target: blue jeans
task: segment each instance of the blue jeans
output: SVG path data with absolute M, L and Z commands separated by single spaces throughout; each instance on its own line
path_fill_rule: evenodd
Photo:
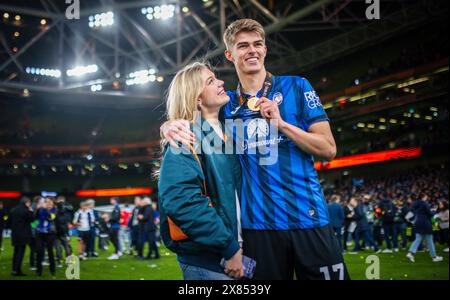
M 424 238 L 427 242 L 428 247 L 430 251 L 430 255 L 433 259 L 436 255 L 435 248 L 433 240 L 433 235 L 431 234 L 422 234 L 416 233 L 416 237 L 411 246 L 409 250 L 409 252 L 413 253 L 414 254 L 418 249 Z
M 185 264 L 179 262 L 180 268 L 182 272 L 183 276 L 183 280 L 233 280 L 233 279 L 225 274 L 216 272 L 203 268 Z

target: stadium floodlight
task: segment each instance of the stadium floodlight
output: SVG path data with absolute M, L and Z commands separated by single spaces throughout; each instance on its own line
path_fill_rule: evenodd
M 100 91 L 102 90 L 102 86 L 101 84 L 97 84 L 95 85 L 91 85 L 91 91 L 94 92 Z
M 93 65 L 83 66 L 78 66 L 72 69 L 67 70 L 66 74 L 70 77 L 76 76 L 80 76 L 91 73 L 94 73 L 98 71 L 98 66 L 95 64 L 91 64 Z
M 61 71 L 57 69 L 36 68 L 34 67 L 26 67 L 25 71 L 26 71 L 27 74 L 37 75 L 51 77 L 60 78 L 61 76 Z
M 146 16 L 148 20 L 159 20 L 157 19 L 166 20 L 175 16 L 175 6 L 173 5 L 160 5 L 162 6 L 158 6 L 143 8 L 141 9 L 141 13 Z
M 105 27 L 110 26 L 114 24 L 114 13 L 110 11 L 108 12 L 89 16 L 89 27 L 93 28 L 96 27 Z
M 128 75 L 129 79 L 126 80 L 126 83 L 128 86 L 141 84 L 145 84 L 149 82 L 156 82 L 154 81 L 163 82 L 163 78 L 161 81 L 162 76 L 158 76 L 157 78 L 156 74 L 157 70 L 153 68 L 149 69 L 141 70 L 133 72 Z

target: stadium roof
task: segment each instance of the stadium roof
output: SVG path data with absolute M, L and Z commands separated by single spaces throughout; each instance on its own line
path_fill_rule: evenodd
M 266 27 L 269 50 L 268 67 L 280 73 L 307 69 L 334 59 L 403 31 L 415 28 L 435 17 L 443 17 L 448 11 L 448 4 L 444 1 L 382 1 L 381 20 L 368 20 L 365 15 L 367 4 L 363 1 L 311 0 L 299 1 L 219 0 L 185 1 L 181 0 L 135 1 L 116 0 L 80 1 L 79 19 L 69 19 L 66 11 L 72 12 L 70 5 L 62 1 L 41 0 L 37 1 L 7 0 L 0 4 L 1 31 L 0 36 L 0 93 L 16 96 L 26 96 L 31 93 L 57 97 L 68 96 L 79 99 L 97 97 L 133 99 L 137 103 L 161 103 L 162 96 L 172 74 L 182 66 L 199 57 L 210 58 L 220 74 L 230 84 L 235 82 L 234 69 L 223 57 L 222 33 L 228 24 L 239 18 L 249 17 L 258 20 Z

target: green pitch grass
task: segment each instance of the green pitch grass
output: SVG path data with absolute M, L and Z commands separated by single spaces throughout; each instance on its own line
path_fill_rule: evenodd
M 80 272 L 80 279 L 85 280 L 178 280 L 182 278 L 175 255 L 161 245 L 159 249 L 161 258 L 156 260 L 148 260 L 140 261 L 129 255 L 124 255 L 118 260 L 110 261 L 106 258 L 112 253 L 111 244 L 110 249 L 104 252 L 99 252 L 99 257 L 81 261 Z M 420 252 L 415 254 L 416 262 L 411 264 L 406 257 L 406 251 L 389 254 L 378 253 L 380 264 L 380 279 L 387 280 L 407 280 L 416 279 L 433 280 L 440 279 L 449 280 L 449 255 L 442 251 L 443 246 L 437 245 L 437 254 L 444 257 L 444 262 L 433 263 L 428 252 Z M 12 250 L 10 239 L 6 238 L 3 243 L 4 251 L 0 253 L 0 280 L 10 279 L 17 280 L 66 280 L 65 267 L 57 268 L 55 277 L 50 276 L 48 266 L 44 266 L 43 277 L 37 277 L 34 271 L 29 270 L 29 248 L 26 252 L 22 269 L 28 276 L 24 277 L 14 277 L 10 275 L 11 270 Z M 371 251 L 362 251 L 357 254 L 344 254 L 345 261 L 352 279 L 362 280 L 366 278 L 366 268 L 370 266 L 370 262 L 366 263 L 366 257 L 375 254 Z M 72 241 L 73 250 L 77 248 L 75 237 Z

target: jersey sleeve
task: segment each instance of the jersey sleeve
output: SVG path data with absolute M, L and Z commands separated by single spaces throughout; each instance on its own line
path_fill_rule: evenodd
M 302 123 L 307 131 L 312 124 L 321 121 L 330 121 L 324 109 L 319 97 L 307 79 L 298 77 L 297 80 L 297 90 L 299 94 L 297 96 L 300 102 L 301 112 L 300 111 Z

